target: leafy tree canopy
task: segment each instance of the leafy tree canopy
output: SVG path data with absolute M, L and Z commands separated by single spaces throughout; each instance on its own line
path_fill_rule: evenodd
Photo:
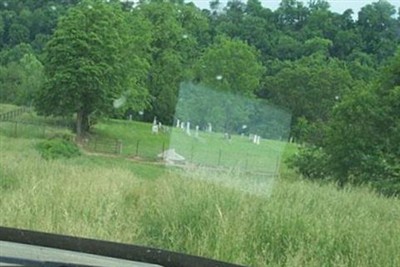
M 195 80 L 207 86 L 223 91 L 250 96 L 254 95 L 261 85 L 261 78 L 265 70 L 258 58 L 259 54 L 254 48 L 239 40 L 232 40 L 221 36 L 218 41 L 207 49 L 202 56 L 196 66 Z
M 60 115 L 77 114 L 77 135 L 82 135 L 89 127 L 88 121 L 89 115 L 96 111 L 106 111 L 111 109 L 113 101 L 125 93 L 129 96 L 132 91 L 141 90 L 140 85 L 147 64 L 139 56 L 136 51 L 137 47 L 133 47 L 131 42 L 136 28 L 130 27 L 126 13 L 123 13 L 119 5 L 95 0 L 91 1 L 84 1 L 68 11 L 67 15 L 60 20 L 57 29 L 46 47 L 45 72 L 48 80 L 36 99 L 36 106 L 39 111 L 47 115 Z

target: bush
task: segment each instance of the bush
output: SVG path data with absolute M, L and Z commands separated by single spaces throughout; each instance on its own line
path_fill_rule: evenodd
M 305 147 L 300 149 L 300 151 L 293 156 L 289 158 L 286 162 L 290 168 L 294 169 L 304 177 L 310 179 L 314 180 L 321 179 L 326 179 L 330 176 L 327 170 L 327 156 L 325 152 L 320 148 L 312 146 L 314 147 Z
M 78 156 L 81 154 L 79 149 L 76 144 L 70 141 L 63 139 L 59 138 L 56 138 L 48 140 L 39 143 L 36 145 L 36 149 L 38 150 L 42 157 L 48 160 L 50 159 L 63 158 L 70 158 Z

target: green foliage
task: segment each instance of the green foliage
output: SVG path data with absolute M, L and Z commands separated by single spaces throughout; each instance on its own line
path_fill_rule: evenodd
M 43 67 L 40 61 L 31 53 L 26 53 L 19 61 L 13 61 L 6 65 L 0 67 L 0 85 L 2 88 L 0 95 L 0 102 L 12 103 L 20 105 L 30 106 L 33 102 L 34 97 L 44 83 Z
M 399 161 L 400 155 L 400 141 L 399 137 L 400 113 L 399 105 L 400 101 L 399 84 L 398 76 L 399 72 L 400 50 L 381 76 L 381 81 L 368 85 L 362 83 L 356 88 L 344 95 L 343 100 L 334 107 L 332 117 L 328 124 L 323 141 L 318 149 L 307 148 L 292 160 L 292 166 L 297 168 L 304 176 L 311 178 L 319 177 L 323 179 L 323 174 L 328 174 L 342 186 L 346 184 L 368 184 L 380 192 L 387 195 L 399 195 L 400 167 Z
M 104 116 L 121 117 L 130 112 L 144 111 L 144 120 L 152 121 L 155 115 L 163 124 L 171 124 L 174 119 L 176 105 L 179 101 L 179 86 L 182 82 L 191 81 L 208 88 L 263 98 L 294 113 L 291 128 L 295 141 L 321 146 L 329 157 L 330 167 L 343 183 L 361 181 L 376 184 L 385 176 L 396 177 L 400 130 L 399 125 L 399 57 L 396 58 L 384 75 L 378 75 L 378 70 L 385 66 L 399 45 L 400 13 L 388 2 L 383 0 L 363 6 L 356 20 L 352 10 L 346 10 L 341 14 L 331 11 L 328 2 L 323 0 L 310 1 L 306 4 L 295 0 L 284 0 L 275 12 L 263 7 L 260 1 L 229 1 L 224 8 L 216 0 L 211 4 L 211 10 L 200 10 L 192 4 L 186 4 L 182 1 L 141 1 L 136 5 L 130 2 L 92 0 L 44 1 L 23 0 L 0 3 L 0 101 L 30 106 L 35 98 L 37 109 L 43 114 L 76 117 L 77 131 L 82 134 L 96 121 Z M 190 101 L 199 112 L 186 117 L 200 124 L 206 121 L 200 115 L 213 113 L 218 128 L 233 130 L 238 126 L 224 120 L 223 114 L 231 114 L 238 121 L 244 118 L 253 123 L 252 110 L 244 108 L 230 97 L 221 102 L 213 101 L 199 108 L 200 101 Z M 278 129 L 277 118 L 264 127 Z M 204 99 L 205 92 L 196 93 L 199 100 Z M 269 118 L 276 114 L 272 112 L 264 116 Z M 379 85 L 374 83 L 378 77 Z M 378 133 L 379 128 L 386 131 Z
M 290 114 L 284 110 L 266 101 L 238 94 L 228 91 L 225 92 L 220 90 L 190 83 L 182 83 L 180 88 L 179 99 L 176 109 L 175 117 L 180 120 L 190 122 L 194 128 L 197 124 L 203 130 L 210 122 L 213 127 L 213 131 L 224 133 L 236 134 L 249 133 L 260 135 L 264 139 L 287 140 L 289 134 Z M 245 125 L 245 129 L 241 128 Z
M 202 56 L 196 66 L 195 80 L 206 86 L 213 88 L 219 91 L 248 96 L 253 96 L 258 89 L 259 91 L 262 76 L 265 70 L 258 58 L 259 54 L 254 48 L 239 40 L 231 40 L 222 36 L 219 40 L 207 49 Z
M 170 2 L 153 2 L 147 3 L 145 2 L 140 4 L 140 11 L 151 24 L 151 29 L 149 30 L 152 34 L 150 62 L 151 66 L 148 76 L 147 86 L 152 96 L 151 107 L 145 111 L 145 117 L 148 121 L 152 121 L 155 116 L 165 124 L 171 124 L 173 120 L 173 116 L 178 98 L 178 93 L 179 85 L 182 81 L 190 79 L 192 75 L 192 67 L 203 50 L 208 43 L 210 38 L 208 32 L 208 22 L 206 18 L 198 9 L 191 5 L 177 4 Z
M 117 4 L 106 3 L 102 1 L 93 0 L 83 2 L 68 11 L 67 15 L 60 20 L 57 29 L 48 44 L 46 50 L 45 71 L 47 78 L 47 82 L 37 97 L 36 106 L 39 111 L 47 115 L 64 115 L 77 114 L 77 132 L 80 136 L 89 129 L 88 116 L 96 110 L 102 110 L 109 111 L 112 107 L 112 101 L 129 92 L 142 90 L 141 83 L 146 72 L 146 62 L 137 51 L 141 51 L 147 47 L 137 47 L 132 45 L 131 40 L 136 45 L 135 38 L 141 38 L 135 35 L 136 26 L 128 24 L 128 14 L 124 13 Z
M 297 131 L 295 137 L 304 139 L 302 141 L 315 139 L 317 142 L 319 138 L 301 136 L 300 129 L 301 117 L 309 124 L 318 123 L 325 123 L 331 116 L 331 110 L 340 100 L 343 95 L 350 90 L 353 80 L 346 66 L 345 62 L 335 59 L 327 59 L 323 54 L 317 53 L 293 62 L 270 62 L 270 74 L 264 78 L 264 88 L 257 93 L 269 99 L 274 103 L 278 105 L 286 108 L 292 112 L 292 130 Z
M 51 139 L 44 141 L 42 141 L 36 144 L 36 148 L 43 158 L 47 160 L 53 159 L 64 158 L 70 158 L 78 156 L 81 154 L 79 148 L 72 142 L 68 140 L 60 138 L 53 138 L 55 139 Z
M 399 22 L 393 17 L 396 13 L 395 7 L 387 1 L 381 0 L 374 3 L 364 6 L 358 14 L 358 19 L 357 23 L 359 27 L 359 30 L 363 39 L 364 51 L 375 55 L 377 60 L 381 62 L 393 55 L 400 40 L 398 33 Z
M 327 167 L 328 165 L 328 158 L 326 154 L 322 148 L 313 146 L 311 147 L 302 147 L 299 152 L 292 156 L 288 158 L 287 163 L 289 168 L 295 169 L 299 173 L 306 179 L 317 180 L 329 180 L 330 175 Z

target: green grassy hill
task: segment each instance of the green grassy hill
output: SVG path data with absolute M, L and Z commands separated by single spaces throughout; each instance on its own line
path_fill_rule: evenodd
M 293 182 L 281 178 L 270 184 L 268 190 L 263 186 L 251 187 L 247 190 L 231 185 L 238 182 L 249 181 L 249 177 L 235 173 L 199 172 L 185 172 L 179 169 L 167 168 L 162 164 L 138 161 L 131 158 L 102 154 L 86 154 L 68 159 L 44 160 L 35 148 L 36 144 L 44 139 L 38 135 L 29 138 L 29 132 L 16 138 L 0 130 L 0 225 L 147 245 L 254 266 L 400 266 L 400 203 L 398 199 L 381 197 L 366 189 L 347 188 L 341 191 L 331 184 L 324 185 L 298 180 Z M 169 140 L 166 135 L 151 135 L 148 125 L 136 123 L 137 131 L 126 131 L 126 123 L 111 121 L 99 124 L 93 133 L 99 137 L 119 138 L 134 141 L 134 135 L 157 141 L 152 144 L 156 147 Z M 48 124 L 48 130 L 63 131 L 67 129 L 52 128 Z M 0 121 L 0 129 L 7 127 Z M 283 157 L 293 151 L 286 150 Z

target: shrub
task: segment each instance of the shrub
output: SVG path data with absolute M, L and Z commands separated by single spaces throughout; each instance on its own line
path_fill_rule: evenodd
M 42 157 L 48 160 L 50 159 L 63 158 L 70 158 L 78 156 L 81 154 L 79 149 L 76 144 L 70 141 L 63 139 L 59 138 L 56 138 L 48 140 L 39 143 L 36 145 L 36 149 L 38 150 Z
M 312 146 L 314 147 L 304 147 L 300 149 L 298 153 L 288 159 L 286 163 L 287 163 L 289 167 L 294 169 L 304 177 L 310 179 L 314 180 L 321 179 L 328 179 L 329 175 L 327 167 L 327 156 L 325 152 L 321 148 Z

